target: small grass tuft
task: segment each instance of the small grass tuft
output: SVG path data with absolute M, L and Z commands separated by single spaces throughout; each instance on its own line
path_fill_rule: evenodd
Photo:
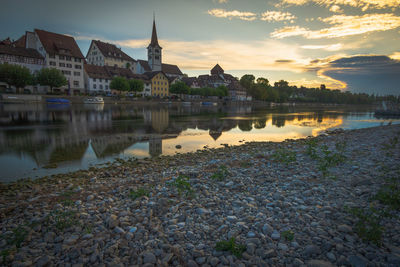
M 216 247 L 215 247 L 217 251 L 228 251 L 230 252 L 238 258 L 240 258 L 242 257 L 242 253 L 246 250 L 246 246 L 241 244 L 236 243 L 235 237 L 234 239 L 232 236 L 232 238 L 226 241 L 220 241 L 216 243 Z
M 170 182 L 169 181 L 169 185 L 176 187 L 180 196 L 184 193 L 185 193 L 186 197 L 193 197 L 194 195 L 194 190 L 193 190 L 189 181 L 189 177 L 181 175 L 179 175 L 176 179 Z
M 213 179 L 221 181 L 225 180 L 226 177 L 230 174 L 226 166 L 225 165 L 221 165 L 217 168 L 219 169 L 210 177 Z
M 290 230 L 286 230 L 288 231 L 283 231 L 281 234 L 281 236 L 287 240 L 288 241 L 293 241 L 294 237 L 294 232 Z
M 149 192 L 150 193 L 146 188 L 139 188 L 135 191 L 131 191 L 129 195 L 130 198 L 134 200 L 143 196 L 149 196 Z
M 283 163 L 287 165 L 288 165 L 291 163 L 296 161 L 297 160 L 296 156 L 296 152 L 294 151 L 281 149 L 277 149 L 272 155 L 272 159 L 275 161 Z

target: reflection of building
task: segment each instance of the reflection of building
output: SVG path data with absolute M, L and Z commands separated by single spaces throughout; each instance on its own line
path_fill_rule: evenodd
M 155 134 L 153 135 L 151 135 L 149 139 L 149 153 L 152 157 L 156 157 L 162 154 L 162 139 L 161 135 Z

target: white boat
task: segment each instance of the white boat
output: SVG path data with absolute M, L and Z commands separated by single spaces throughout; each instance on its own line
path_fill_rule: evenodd
M 96 97 L 92 98 L 88 98 L 84 100 L 84 103 L 87 104 L 104 104 L 104 101 L 102 97 Z

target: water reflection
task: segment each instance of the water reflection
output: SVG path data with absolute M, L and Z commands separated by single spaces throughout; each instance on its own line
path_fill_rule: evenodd
M 247 106 L 202 107 L 198 106 L 158 106 L 100 105 L 65 106 L 59 105 L 8 105 L 0 105 L 0 166 L 3 170 L 0 177 L 4 181 L 29 176 L 46 174 L 87 167 L 91 164 L 101 163 L 116 157 L 154 157 L 164 154 L 193 151 L 205 147 L 217 147 L 223 144 L 239 144 L 243 141 L 281 141 L 288 138 L 298 138 L 316 134 L 325 129 L 346 125 L 350 128 L 358 127 L 357 123 L 373 125 L 371 113 L 365 110 L 347 110 L 343 108 L 317 108 L 287 107 L 271 109 L 257 109 Z M 40 169 L 51 164 L 57 164 L 58 168 L 54 170 Z M 177 150 L 175 145 L 182 145 L 181 149 Z M 33 171 L 34 167 L 40 170 Z

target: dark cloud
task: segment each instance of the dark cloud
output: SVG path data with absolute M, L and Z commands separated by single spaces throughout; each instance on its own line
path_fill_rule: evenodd
M 360 92 L 380 94 L 391 94 L 400 95 L 400 61 L 392 59 L 386 56 L 355 56 L 351 57 L 341 58 L 330 62 L 329 67 L 324 72 L 325 75 L 347 83 L 349 89 L 354 92 Z
M 275 63 L 292 63 L 295 61 L 293 60 L 288 60 L 282 59 L 280 60 L 275 60 Z

